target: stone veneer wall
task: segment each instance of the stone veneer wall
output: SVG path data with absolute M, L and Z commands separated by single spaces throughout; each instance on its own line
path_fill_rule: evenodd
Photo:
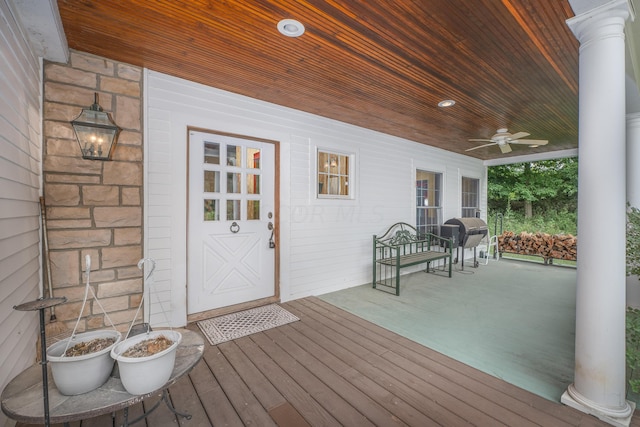
M 136 266 L 143 253 L 142 246 L 143 149 L 142 144 L 142 68 L 71 50 L 69 64 L 44 63 L 44 152 L 43 175 L 52 278 L 54 296 L 66 296 L 69 303 L 55 307 L 56 318 L 72 329 L 80 311 L 85 289 L 85 255 L 91 255 L 90 282 L 100 302 L 120 331 L 125 331 L 132 321 L 141 298 L 143 286 L 142 273 Z M 114 122 L 122 129 L 111 161 L 83 160 L 70 122 L 94 102 L 94 93 L 98 93 L 99 103 L 105 111 L 111 113 Z M 111 326 L 89 292 L 90 298 L 78 330 L 88 330 Z

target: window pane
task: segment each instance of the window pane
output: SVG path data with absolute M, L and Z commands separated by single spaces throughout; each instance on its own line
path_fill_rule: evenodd
M 260 175 L 252 174 L 247 174 L 247 194 L 260 194 Z
M 461 203 L 462 211 L 462 217 L 475 217 L 477 212 L 479 212 L 479 179 L 463 177 L 462 180 L 462 199 Z
M 416 172 L 416 224 L 418 233 L 422 234 L 427 232 L 435 234 L 438 234 L 440 225 L 442 221 L 441 214 L 441 196 L 442 174 L 428 171 L 418 170 Z
M 349 170 L 349 160 L 348 156 L 339 155 L 338 157 L 339 173 L 342 175 L 347 175 Z
M 219 200 L 215 199 L 204 199 L 204 221 L 219 221 L 219 210 L 218 208 L 219 204 Z
M 242 147 L 233 145 L 227 145 L 227 166 L 236 166 L 240 167 L 241 165 Z
M 260 218 L 260 201 L 258 200 L 247 200 L 247 220 L 259 220 Z
M 432 172 L 417 170 L 416 173 L 416 196 L 422 200 L 417 200 L 417 206 L 430 206 L 441 207 L 441 186 L 442 174 Z
M 342 194 L 340 192 L 340 186 L 339 177 L 337 176 L 329 175 L 329 194 L 336 195 Z
M 417 211 L 416 223 L 417 227 L 416 227 L 419 234 L 430 233 L 435 234 L 439 234 L 439 226 L 441 223 L 441 208 L 418 208 Z
M 204 171 L 204 192 L 220 192 L 219 185 L 219 171 Z
M 329 154 L 324 152 L 319 152 L 318 155 L 318 170 L 319 172 L 328 173 L 329 171 Z
M 255 148 L 247 148 L 247 168 L 256 169 L 260 169 L 260 150 Z
M 220 164 L 220 144 L 212 142 L 204 142 L 204 163 L 211 164 Z
M 228 172 L 227 175 L 227 193 L 240 193 L 241 191 L 241 174 L 239 173 L 234 173 Z
M 318 194 L 321 194 L 326 195 L 328 191 L 328 187 L 327 183 L 328 179 L 328 175 L 324 174 L 320 174 L 318 178 L 319 179 L 318 186 L 319 186 L 318 190 Z
M 345 176 L 340 176 L 340 186 L 338 194 L 345 195 L 349 193 L 348 188 L 348 178 Z
M 241 207 L 240 200 L 227 200 L 227 220 L 239 220 L 242 218 L 240 217 Z
M 421 180 L 417 180 L 416 185 L 416 206 L 420 207 L 421 206 L 429 206 L 428 191 L 428 179 L 423 179 Z
M 342 154 L 328 152 L 318 151 L 318 174 L 317 178 L 318 186 L 318 195 L 343 196 L 350 196 L 350 191 L 349 185 L 350 183 L 350 156 Z

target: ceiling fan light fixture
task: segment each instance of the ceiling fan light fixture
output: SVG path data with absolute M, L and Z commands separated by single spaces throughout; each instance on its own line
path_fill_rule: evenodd
M 284 19 L 278 22 L 277 27 L 280 33 L 288 37 L 299 37 L 305 32 L 305 28 L 303 24 L 296 20 L 292 19 Z
M 438 107 L 445 108 L 455 105 L 455 101 L 450 99 L 446 100 L 443 100 L 438 103 Z
M 512 151 L 511 144 L 522 145 L 527 145 L 531 148 L 535 148 L 544 145 L 548 144 L 548 140 L 521 139 L 531 135 L 527 132 L 518 132 L 514 134 L 509 133 L 506 128 L 501 128 L 489 139 L 484 138 L 476 139 L 468 139 L 472 142 L 481 142 L 485 144 L 470 148 L 464 151 L 470 151 L 490 146 L 497 145 L 503 154 L 508 153 Z

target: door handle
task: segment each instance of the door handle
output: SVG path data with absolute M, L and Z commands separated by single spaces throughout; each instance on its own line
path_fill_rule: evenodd
M 230 227 L 230 231 L 233 233 L 238 233 L 240 229 L 240 227 L 237 222 L 234 221 L 231 225 Z
M 269 248 L 273 249 L 276 245 L 275 246 L 274 236 L 275 226 L 274 228 L 273 222 L 269 222 L 267 227 L 270 231 L 271 229 L 271 235 L 269 239 Z

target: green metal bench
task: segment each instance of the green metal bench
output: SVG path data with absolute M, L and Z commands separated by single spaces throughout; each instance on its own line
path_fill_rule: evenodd
M 383 286 L 395 289 L 395 294 L 400 295 L 400 272 L 401 268 L 427 263 L 425 272 L 429 272 L 429 267 L 432 262 L 444 260 L 444 269 L 448 268 L 448 276 L 452 278 L 452 253 L 453 243 L 452 239 L 443 237 L 430 233 L 418 234 L 416 228 L 406 223 L 400 222 L 393 225 L 381 236 L 373 235 L 373 288 Z

